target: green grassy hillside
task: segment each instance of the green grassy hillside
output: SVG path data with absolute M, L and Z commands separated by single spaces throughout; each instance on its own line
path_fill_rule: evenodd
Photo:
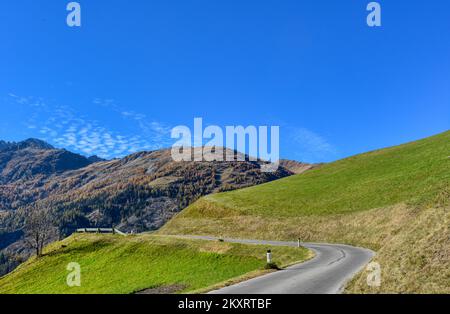
M 338 242 L 364 246 L 378 251 L 377 259 L 384 267 L 385 281 L 381 288 L 373 292 L 409 292 L 450 291 L 449 278 L 450 261 L 449 220 L 450 196 L 450 131 L 435 136 L 407 144 L 366 153 L 331 163 L 305 173 L 251 188 L 204 197 L 178 215 L 162 228 L 160 234 L 192 234 L 252 238 L 293 240 L 299 237 L 306 241 L 319 241 Z M 350 291 L 367 293 L 362 277 L 350 287 Z M 420 274 L 421 281 L 412 282 L 417 278 L 414 274 Z M 428 240 L 433 241 L 433 249 L 429 250 L 430 244 Z M 426 284 L 426 277 L 431 281 Z
M 283 217 L 306 215 L 330 214 L 352 212 L 390 205 L 405 201 L 416 204 L 434 204 L 441 190 L 448 187 L 450 176 L 450 131 L 434 137 L 400 146 L 376 151 L 341 160 L 321 167 L 301 175 L 294 176 L 258 186 L 226 193 L 211 195 L 203 200 L 246 214 Z
M 100 293 L 126 294 L 144 290 L 148 293 L 160 293 L 191 292 L 224 282 L 240 276 L 249 276 L 264 272 L 265 260 L 265 253 L 268 248 L 272 249 L 275 262 L 281 265 L 304 260 L 309 257 L 309 251 L 303 248 L 271 247 L 256 245 L 243 245 L 211 241 L 191 240 L 149 235 L 127 236 L 98 235 L 92 234 L 83 235 L 77 234 L 61 242 L 55 243 L 48 247 L 45 256 L 39 259 L 34 258 L 22 265 L 12 273 L 0 279 L 0 294 L 9 293 L 47 293 L 51 294 Z M 66 268 L 71 261 L 81 265 L 81 287 L 69 287 L 66 283 L 66 278 L 69 273 Z

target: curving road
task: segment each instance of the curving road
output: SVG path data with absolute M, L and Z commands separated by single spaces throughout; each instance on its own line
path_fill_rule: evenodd
M 354 247 L 346 245 L 334 244 L 302 243 L 302 246 L 306 247 L 314 251 L 315 257 L 310 260 L 303 263 L 292 266 L 280 271 L 275 272 L 214 291 L 209 292 L 215 294 L 334 294 L 341 293 L 346 283 L 351 279 L 368 264 L 375 254 L 373 251 L 367 249 Z M 254 240 L 232 239 L 224 239 L 225 242 L 281 246 L 298 246 L 297 242 L 271 241 Z M 189 238 L 208 240 L 217 240 L 217 238 L 204 236 L 189 236 Z

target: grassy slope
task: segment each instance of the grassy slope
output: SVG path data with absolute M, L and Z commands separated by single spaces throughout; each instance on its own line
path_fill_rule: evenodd
M 449 277 L 450 262 L 449 219 L 450 197 L 450 130 L 433 137 L 399 146 L 376 151 L 341 160 L 303 174 L 287 178 L 263 185 L 232 192 L 211 195 L 201 199 L 178 215 L 161 230 L 160 234 L 202 234 L 239 237 L 273 239 L 295 239 L 299 237 L 306 241 L 343 242 L 368 247 L 378 251 L 377 261 L 382 265 L 384 279 L 381 289 L 368 290 L 362 275 L 350 285 L 349 292 L 450 292 Z
M 31 259 L 12 273 L 0 279 L 0 293 L 131 293 L 145 289 L 169 287 L 175 285 L 185 293 L 220 283 L 256 270 L 262 270 L 265 265 L 265 253 L 268 246 L 245 245 L 206 241 L 180 239 L 150 235 L 131 236 L 127 237 L 102 235 L 75 235 L 63 241 L 52 244 L 47 250 L 47 254 L 41 259 Z M 295 248 L 271 247 L 276 262 L 281 265 L 303 260 L 309 256 L 308 250 Z M 67 265 L 71 262 L 77 262 L 81 265 L 82 286 L 71 288 L 66 285 Z

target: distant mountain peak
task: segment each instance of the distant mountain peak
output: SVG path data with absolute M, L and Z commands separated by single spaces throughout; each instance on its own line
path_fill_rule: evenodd
M 88 159 L 91 163 L 95 163 L 104 161 L 106 160 L 102 158 L 97 156 L 98 155 L 95 155 L 88 157 Z
M 83 156 L 70 152 L 64 149 L 57 149 L 46 142 L 35 138 L 31 138 L 20 142 L 10 142 L 0 141 L 0 184 L 10 184 L 14 182 L 36 180 L 40 180 L 62 172 L 79 169 L 87 166 L 94 162 Z
M 300 174 L 309 170 L 317 167 L 321 165 L 315 164 L 311 164 L 300 162 L 299 161 L 282 159 L 281 161 L 280 159 L 280 164 L 281 166 L 295 174 Z
M 37 139 L 33 138 L 29 138 L 29 139 L 23 141 L 17 142 L 8 142 L 0 140 L 0 150 L 11 149 L 15 150 L 19 150 L 29 148 L 46 150 L 50 150 L 55 149 L 53 146 L 44 141 Z
M 7 148 L 9 145 L 9 143 L 5 141 L 1 140 L 0 141 L 0 150 Z
M 41 140 L 34 138 L 30 138 L 28 139 L 18 143 L 18 146 L 21 148 L 29 148 L 44 149 L 46 150 L 51 149 L 55 149 L 53 146 L 42 140 Z

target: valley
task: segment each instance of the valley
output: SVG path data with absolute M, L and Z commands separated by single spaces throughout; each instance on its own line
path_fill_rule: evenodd
M 302 165 L 294 165 L 300 173 L 282 178 L 252 176 L 249 182 L 262 184 L 248 187 L 234 175 L 243 167 L 251 174 L 252 164 L 245 163 L 225 168 L 219 164 L 214 169 L 222 180 L 241 184 L 231 191 L 220 185 L 211 185 L 206 196 L 198 195 L 186 204 L 187 208 L 175 210 L 153 233 L 125 237 L 109 235 L 77 234 L 48 246 L 43 257 L 38 259 L 34 257 L 0 280 L 0 293 L 35 293 L 39 292 L 70 293 L 130 293 L 144 291 L 153 293 L 203 292 L 248 279 L 264 273 L 267 245 L 253 246 L 249 244 L 193 239 L 200 236 L 208 237 L 281 241 L 323 242 L 352 245 L 375 251 L 372 261 L 378 263 L 381 269 L 381 285 L 376 287 L 367 285 L 367 271 L 360 272 L 345 287 L 344 293 L 449 293 L 450 265 L 450 162 L 448 155 L 450 148 L 450 130 L 428 138 L 351 157 L 324 165 L 307 167 L 305 172 Z M 142 173 L 142 164 L 165 170 L 164 176 L 149 176 L 144 182 L 151 187 L 178 183 L 181 165 L 159 166 L 157 162 L 149 163 L 150 157 L 164 156 L 164 152 L 152 152 L 117 160 L 94 163 L 85 169 L 72 171 L 61 176 L 68 178 L 97 169 L 96 173 L 104 172 L 105 178 L 111 177 L 111 170 L 116 169 L 120 175 L 117 184 L 135 171 Z M 80 291 L 69 290 L 64 281 L 65 264 L 74 259 L 87 266 L 89 284 L 83 285 Z M 271 247 L 279 265 L 286 265 L 311 258 L 311 252 L 304 248 L 296 251 L 289 247 Z M 183 164 L 183 171 L 197 174 L 199 170 L 212 171 L 210 165 Z M 105 181 L 81 175 L 86 185 L 97 184 L 100 190 L 106 186 Z M 137 211 L 139 203 L 130 199 L 126 204 Z M 198 179 L 198 188 L 211 181 Z M 35 280 L 38 273 L 42 281 Z
M 87 158 L 62 149 L 57 149 L 40 140 L 32 139 L 17 143 L 0 142 L 0 249 L 14 261 L 30 256 L 31 251 L 25 240 L 23 229 L 26 218 L 30 212 L 48 208 L 52 213 L 56 235 L 51 240 L 61 239 L 71 234 L 78 228 L 114 226 L 122 231 L 136 233 L 158 229 L 174 215 L 202 196 L 207 194 L 236 189 L 263 183 L 294 174 L 283 166 L 273 173 L 264 173 L 260 171 L 262 162 L 251 161 L 221 162 L 173 162 L 170 149 L 136 153 L 120 159 L 102 160 L 94 156 Z M 292 162 L 291 167 L 305 167 L 309 165 Z

